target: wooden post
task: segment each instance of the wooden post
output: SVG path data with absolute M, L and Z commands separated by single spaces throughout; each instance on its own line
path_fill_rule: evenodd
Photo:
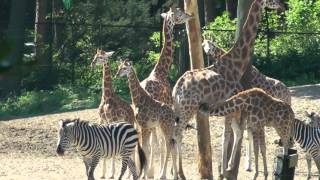
M 198 69 L 204 67 L 203 52 L 201 43 L 201 33 L 199 17 L 198 13 L 198 9 L 197 0 L 184 0 L 185 11 L 190 14 L 193 15 L 193 19 L 187 22 L 186 26 L 188 37 L 189 44 L 190 64 L 191 69 Z M 209 179 L 209 180 L 213 179 L 212 170 L 212 161 L 211 146 L 210 135 L 209 120 L 208 116 L 204 116 L 200 113 L 197 113 L 197 129 L 198 143 L 199 153 L 198 151 L 199 162 L 198 166 L 201 179 Z

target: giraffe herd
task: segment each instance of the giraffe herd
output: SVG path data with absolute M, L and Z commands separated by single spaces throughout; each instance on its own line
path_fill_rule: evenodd
M 264 126 L 271 126 L 275 128 L 283 143 L 286 155 L 289 145 L 289 140 L 291 136 L 294 119 L 294 114 L 291 108 L 291 98 L 289 90 L 281 81 L 265 76 L 256 67 L 252 66 L 250 84 L 254 88 L 247 90 L 243 87 L 240 81 L 248 66 L 253 53 L 254 45 L 263 7 L 277 9 L 282 7 L 279 0 L 254 0 L 251 6 L 239 37 L 230 50 L 226 51 L 218 47 L 211 41 L 203 40 L 203 48 L 205 52 L 216 60 L 212 65 L 206 68 L 187 71 L 179 78 L 172 89 L 168 80 L 168 75 L 173 59 L 173 29 L 176 24 L 184 24 L 193 17 L 177 8 L 171 8 L 167 13 L 162 13 L 164 41 L 159 60 L 148 77 L 140 82 L 130 60 L 126 59 L 119 63 L 116 77 L 127 77 L 132 103 L 130 104 L 120 98 L 112 89 L 112 82 L 109 65 L 110 58 L 114 52 L 108 52 L 98 49 L 91 64 L 92 68 L 97 64 L 103 65 L 102 93 L 101 102 L 98 109 L 101 123 L 107 123 L 123 120 L 135 125 L 139 132 L 142 143 L 142 147 L 146 155 L 147 165 L 144 169 L 144 178 L 153 178 L 153 164 L 154 148 L 151 144 L 158 143 L 157 130 L 161 131 L 160 139 L 165 145 L 165 153 L 161 152 L 160 179 L 166 179 L 167 164 L 170 154 L 172 158 L 174 179 L 186 179 L 182 165 L 182 150 L 183 131 L 191 120 L 199 113 L 208 116 L 225 116 L 225 130 L 222 148 L 221 165 L 222 163 L 221 176 L 234 167 L 236 147 L 242 137 L 240 123 L 241 115 L 244 115 L 248 137 L 246 170 L 251 170 L 251 150 L 253 145 L 255 161 L 255 171 L 254 180 L 258 175 L 258 153 L 260 148 L 263 159 L 265 179 L 268 176 Z M 232 132 L 236 135 L 229 163 L 227 157 L 228 143 Z M 113 160 L 110 178 L 114 177 L 114 162 Z M 103 172 L 104 179 L 106 170 L 104 159 Z M 155 142 L 150 143 L 150 139 Z

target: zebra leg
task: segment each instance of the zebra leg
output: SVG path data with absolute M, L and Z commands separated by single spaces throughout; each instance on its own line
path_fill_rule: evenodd
M 133 180 L 137 180 L 139 178 L 138 175 L 137 170 L 136 172 L 136 167 L 134 162 L 130 157 L 128 161 L 128 166 L 130 171 L 130 175 L 131 173 L 133 177 Z
M 247 134 L 246 155 L 246 159 L 245 170 L 249 172 L 253 171 L 252 170 L 252 148 L 253 140 L 252 133 L 251 129 L 247 129 Z
M 129 162 L 129 157 L 123 157 L 122 160 L 122 165 L 120 175 L 118 179 L 119 180 L 121 180 L 123 175 L 124 175 L 125 172 L 127 168 L 128 160 Z
M 88 176 L 89 166 L 89 161 L 88 163 L 89 160 L 84 158 L 83 161 L 85 165 L 86 171 L 86 176 Z
M 259 171 L 258 163 L 259 147 L 259 133 L 258 133 L 255 131 L 252 132 L 253 136 L 253 145 L 254 149 L 255 163 L 255 173 L 253 178 L 251 179 L 256 180 L 257 178 L 259 173 L 258 169 Z
M 263 159 L 264 168 L 264 172 L 265 180 L 267 180 L 268 174 L 267 162 L 266 153 L 266 149 L 265 136 L 265 132 L 263 131 L 258 132 L 260 133 L 260 139 L 259 141 L 260 149 Z
M 94 171 L 99 161 L 100 157 L 99 155 L 94 155 L 92 158 L 90 164 L 89 162 L 88 176 L 88 180 L 94 180 Z
M 234 141 L 233 148 L 231 154 L 231 159 L 228 164 L 228 168 L 227 171 L 231 171 L 233 168 L 235 163 L 236 155 L 238 144 L 240 140 L 242 135 L 240 126 L 236 119 L 234 118 L 233 117 L 231 125 L 234 135 Z
M 105 179 L 106 169 L 106 162 L 107 158 L 104 158 L 103 161 L 103 167 L 101 179 Z
M 320 179 L 320 157 L 316 157 L 318 158 L 313 158 L 316 164 L 318 171 L 318 179 Z
M 308 174 L 307 179 L 310 179 L 311 177 L 311 159 L 312 159 L 311 155 L 307 152 L 306 154 L 306 158 L 308 170 Z
M 115 157 L 114 157 L 110 160 L 112 161 L 111 166 L 111 170 L 110 174 L 109 179 L 113 179 L 114 178 L 115 170 Z M 105 164 L 104 167 L 105 169 Z

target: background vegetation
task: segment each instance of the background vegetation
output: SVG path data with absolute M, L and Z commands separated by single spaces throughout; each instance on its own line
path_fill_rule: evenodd
M 96 107 L 100 101 L 101 89 L 102 67 L 91 68 L 90 63 L 97 47 L 106 50 L 113 50 L 117 52 L 111 64 L 113 75 L 117 67 L 117 60 L 126 57 L 133 60 L 140 80 L 144 79 L 150 72 L 158 59 L 161 46 L 161 27 L 160 12 L 167 10 L 170 3 L 163 1 L 128 0 L 124 1 L 97 0 L 91 1 L 80 0 L 68 1 L 52 0 L 55 2 L 54 7 L 45 13 L 45 23 L 39 23 L 40 26 L 47 28 L 47 34 L 36 35 L 34 23 L 37 12 L 35 8 L 37 1 L 28 5 L 34 7 L 32 12 L 26 12 L 30 17 L 24 31 L 25 32 L 24 43 L 34 41 L 35 36 L 43 36 L 41 49 L 24 47 L 24 56 L 18 63 L 12 64 L 6 56 L 10 50 L 10 39 L 6 38 L 6 31 L 1 31 L 0 41 L 3 42 L 4 48 L 0 48 L 0 76 L 5 78 L 8 71 L 15 69 L 15 74 L 20 74 L 18 91 L 0 91 L 0 119 L 5 117 L 27 115 Z M 260 25 L 261 29 L 258 35 L 255 46 L 254 64 L 265 74 L 283 81 L 288 85 L 306 84 L 320 82 L 320 33 L 320 16 L 320 1 L 302 0 L 288 0 L 288 8 L 284 13 L 267 11 Z M 234 31 L 216 31 L 220 30 L 235 30 L 236 21 L 234 8 L 227 6 L 218 6 L 225 1 L 216 1 L 214 12 L 220 12 L 214 15 L 213 21 L 207 21 L 203 31 L 203 35 L 211 38 L 220 46 L 227 50 L 232 46 L 234 39 Z M 170 77 L 170 82 L 174 85 L 175 81 L 188 67 L 188 54 L 185 50 L 186 44 L 184 26 L 179 26 L 175 33 L 176 45 L 175 60 Z M 126 100 L 130 100 L 126 79 L 113 79 L 114 90 Z M 11 9 L 10 1 L 2 1 Z M 287 33 L 279 33 L 280 30 Z M 227 5 L 231 1 L 226 1 Z

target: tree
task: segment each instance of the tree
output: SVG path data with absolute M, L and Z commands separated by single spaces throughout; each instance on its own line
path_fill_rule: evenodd
M 236 15 L 237 11 L 237 0 L 226 0 L 226 11 L 229 12 L 230 16 L 231 19 L 232 17 L 232 19 L 236 17 L 237 13 Z
M 7 41 L 9 42 L 9 46 L 10 52 L 5 60 L 3 60 L 1 65 L 7 67 L 7 70 L 1 74 L 0 81 L 0 90 L 1 94 L 6 94 L 10 92 L 19 92 L 21 85 L 22 71 L 21 69 L 23 52 L 24 42 L 25 13 L 26 11 L 26 0 L 12 0 L 11 2 L 10 17 L 7 31 L 6 36 L 7 34 Z
M 201 33 L 199 17 L 198 13 L 198 9 L 197 0 L 184 0 L 185 11 L 188 13 L 193 15 L 193 19 L 186 23 L 186 27 L 188 36 L 189 45 L 190 63 L 191 69 L 199 69 L 204 67 L 203 52 L 201 43 Z M 197 113 L 197 125 L 198 145 L 199 153 L 198 151 L 199 159 L 199 168 L 201 179 L 213 179 L 212 170 L 212 164 L 211 143 L 210 136 L 209 121 L 208 117 L 203 116 L 201 113 Z
M 37 0 L 36 3 L 36 7 L 35 30 L 35 40 L 34 38 L 35 46 L 35 56 L 37 65 L 39 69 L 37 69 L 37 70 L 42 78 L 39 78 L 39 88 L 44 89 L 48 89 L 50 86 L 50 78 L 52 66 L 52 56 L 50 53 L 51 47 L 52 49 L 51 44 L 49 45 L 50 42 L 52 37 L 51 31 L 52 27 L 51 21 L 47 21 L 47 17 L 50 12 L 51 8 L 51 1 L 47 0 Z

